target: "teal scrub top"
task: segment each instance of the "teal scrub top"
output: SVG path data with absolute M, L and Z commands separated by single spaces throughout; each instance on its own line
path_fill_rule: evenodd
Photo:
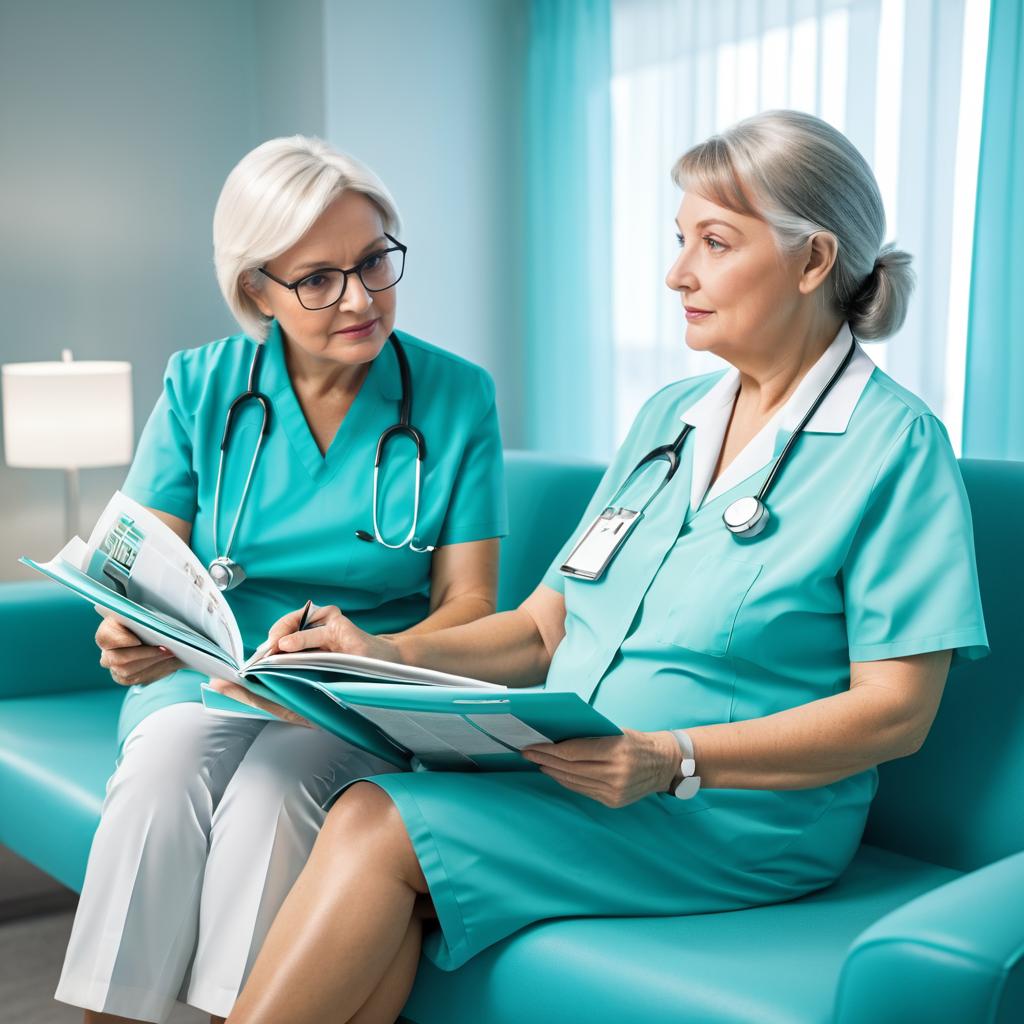
M 645 403 L 576 530 L 550 567 L 543 582 L 565 595 L 566 633 L 552 660 L 546 688 L 578 693 L 620 726 L 650 731 L 743 721 L 766 716 L 849 689 L 851 661 L 872 661 L 952 648 L 954 662 L 983 656 L 988 650 L 977 576 L 970 509 L 954 453 L 943 425 L 922 402 L 876 367 L 859 346 L 850 377 L 862 376 L 854 394 L 827 399 L 794 446 L 765 501 L 772 517 L 762 535 L 744 540 L 729 533 L 721 518 L 726 506 L 740 497 L 757 494 L 792 431 L 781 426 L 763 464 L 703 502 L 690 497 L 699 424 L 686 439 L 678 470 L 653 501 L 601 580 L 590 582 L 565 577 L 558 569 L 587 525 L 613 498 L 645 453 L 676 438 L 688 410 L 714 391 L 729 400 L 718 408 L 726 420 L 734 388 L 722 388 L 729 370 L 672 383 Z M 824 787 L 788 791 L 703 789 L 691 800 L 673 802 L 681 815 L 710 810 L 689 819 L 695 839 L 755 871 L 787 849 L 828 872 L 841 871 L 857 849 L 878 773 L 872 768 Z M 637 474 L 614 503 L 637 509 L 664 478 L 666 463 L 659 460 Z M 836 366 L 845 349 L 838 337 L 828 356 Z M 719 444 L 699 458 L 708 467 L 717 457 Z
M 379 433 L 399 421 L 401 382 L 395 349 L 389 342 L 371 365 L 364 382 L 325 455 L 319 452 L 288 376 L 282 332 L 276 321 L 271 324 L 259 372 L 258 389 L 271 399 L 272 415 L 230 554 L 248 574 L 244 583 L 226 593 L 249 656 L 278 618 L 311 600 L 318 605 L 336 605 L 362 629 L 375 634 L 401 631 L 424 619 L 429 611 L 431 555 L 356 539 L 356 530 L 371 532 L 374 460 Z M 493 381 L 483 369 L 408 334 L 395 331 L 408 357 L 412 384 L 411 422 L 424 434 L 426 444 L 416 544 L 449 545 L 503 536 L 508 532 L 503 463 Z M 121 490 L 136 502 L 192 522 L 191 547 L 206 565 L 224 551 L 214 551 L 212 517 L 221 439 L 229 404 L 245 390 L 257 342 L 242 334 L 174 354 L 167 365 L 162 393 L 141 436 L 135 458 Z M 407 438 L 389 440 L 379 478 L 378 520 L 382 537 L 392 544 L 404 539 L 412 523 L 416 448 Z M 218 535 L 221 547 L 227 542 L 263 419 L 259 404 L 250 400 L 236 416 L 224 466 Z M 128 688 L 119 723 L 120 743 L 143 717 L 168 704 L 200 700 L 201 674 L 183 669 L 160 681 Z

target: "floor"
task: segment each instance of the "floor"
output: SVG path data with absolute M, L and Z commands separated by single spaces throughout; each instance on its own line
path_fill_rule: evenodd
M 73 917 L 73 911 L 64 911 L 0 923 L 0 1021 L 21 1024 L 76 1024 L 82 1020 L 81 1011 L 53 1000 L 52 996 L 57 984 Z M 209 1016 L 193 1008 L 179 1004 L 169 1019 L 170 1024 L 208 1024 Z

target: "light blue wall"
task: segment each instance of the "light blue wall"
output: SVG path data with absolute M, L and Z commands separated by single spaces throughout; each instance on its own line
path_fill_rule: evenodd
M 315 0 L 176 0 L 172 3 L 107 0 L 85 3 L 42 1 L 0 5 L 0 298 L 5 315 L 0 335 L 0 362 L 56 358 L 65 346 L 81 358 L 127 359 L 133 363 L 137 433 L 159 392 L 161 371 L 170 353 L 238 330 L 215 286 L 211 246 L 211 216 L 224 177 L 241 155 L 267 137 L 298 132 L 324 135 L 374 166 L 395 192 L 405 217 L 411 260 L 400 298 L 401 326 L 485 365 L 497 378 L 507 443 L 517 443 L 520 370 L 519 95 L 525 29 L 517 0 L 359 3 Z M 62 543 L 63 483 L 60 472 L 9 469 L 0 465 L 0 579 L 25 578 L 17 555 L 50 556 Z M 117 469 L 82 471 L 82 524 L 91 523 L 125 473 Z
M 399 297 L 399 326 L 485 366 L 495 376 L 505 446 L 521 446 L 524 435 L 521 422 L 523 367 L 522 101 L 527 5 L 518 0 L 379 0 L 373 3 L 326 0 L 325 62 L 327 102 L 325 116 L 329 141 L 369 164 L 391 188 L 404 220 L 404 239 L 411 248 Z
M 129 359 L 134 365 L 136 416 L 140 426 L 157 393 L 162 366 L 171 351 L 229 332 L 231 325 L 211 272 L 210 219 L 219 184 L 235 159 L 257 137 L 250 54 L 254 27 L 249 5 L 239 0 L 163 4 L 123 1 L 98 4 L 54 3 L 4 4 L 0 18 L 0 166 L 0 280 L 4 316 L 0 347 L 0 362 L 51 359 L 69 346 L 78 358 Z M 26 575 L 13 561 L 20 553 L 51 554 L 61 541 L 63 484 L 60 472 L 0 469 L 0 577 Z M 83 522 L 94 517 L 123 476 L 123 470 L 83 471 Z
M 324 3 L 317 0 L 252 0 L 253 47 L 251 60 L 252 88 L 250 99 L 256 120 L 258 142 L 274 137 L 299 133 L 323 136 L 325 131 L 324 60 Z

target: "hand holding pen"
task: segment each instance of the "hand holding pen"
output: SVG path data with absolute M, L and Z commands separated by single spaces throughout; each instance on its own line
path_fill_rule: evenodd
M 289 613 L 274 623 L 268 634 L 268 638 L 261 647 L 261 652 L 266 655 L 279 653 L 283 653 L 280 648 L 279 642 L 284 636 L 314 628 L 321 623 L 311 621 L 312 614 L 319 609 L 309 599 L 302 609 Z
M 222 679 L 211 678 L 210 685 L 212 689 L 241 703 L 245 703 L 270 713 L 283 721 L 309 728 L 317 728 L 310 721 L 293 711 L 252 692 L 242 685 Z M 258 647 L 253 656 L 253 661 L 276 652 L 277 640 L 291 630 L 290 624 L 298 615 L 298 630 L 304 630 L 310 627 L 309 616 L 313 603 L 308 600 L 306 606 L 299 612 L 290 613 L 276 623 L 266 641 Z M 283 632 L 279 627 L 288 622 L 289 628 Z
M 404 661 L 396 636 L 371 634 L 361 628 L 333 605 L 313 607 L 311 616 L 303 624 L 303 616 L 298 612 L 291 613 L 274 624 L 269 635 L 275 649 L 281 653 L 328 652 L 399 663 Z

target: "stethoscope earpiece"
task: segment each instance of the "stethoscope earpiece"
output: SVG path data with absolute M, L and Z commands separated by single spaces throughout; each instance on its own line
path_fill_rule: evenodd
M 407 544 L 410 550 L 416 553 L 429 553 L 436 550 L 436 546 L 429 545 L 420 547 L 415 542 L 415 538 L 410 538 L 401 545 L 388 545 L 386 542 L 380 541 L 384 546 L 394 549 L 399 548 Z M 359 540 L 372 543 L 376 542 L 376 538 L 370 533 L 361 529 L 355 532 L 355 535 Z

